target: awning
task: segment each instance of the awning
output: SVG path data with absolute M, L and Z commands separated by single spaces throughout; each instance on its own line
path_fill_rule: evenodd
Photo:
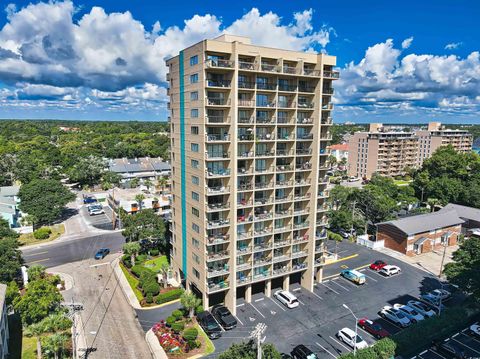
M 416 241 L 413 243 L 416 245 L 421 245 L 426 241 L 429 239 L 426 237 L 422 237 L 420 238 Z

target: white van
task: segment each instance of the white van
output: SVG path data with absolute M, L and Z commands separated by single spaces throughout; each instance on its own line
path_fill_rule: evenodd
M 293 294 L 288 291 L 280 290 L 279 290 L 274 293 L 274 297 L 287 307 L 291 309 L 299 306 L 299 304 L 298 300 Z

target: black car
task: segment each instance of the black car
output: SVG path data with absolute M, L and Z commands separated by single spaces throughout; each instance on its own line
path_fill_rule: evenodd
M 210 312 L 206 311 L 203 312 L 197 315 L 197 319 L 200 325 L 210 339 L 216 339 L 221 337 L 222 330 Z
M 281 359 L 292 359 L 291 355 L 285 353 L 281 353 L 280 355 Z
M 318 359 L 317 355 L 311 350 L 304 345 L 298 345 L 292 350 L 291 355 L 294 359 Z
M 98 202 L 96 201 L 98 200 L 94 197 L 87 196 L 83 198 L 83 203 L 86 204 L 90 204 Z
M 211 309 L 212 314 L 215 318 L 225 330 L 229 330 L 235 328 L 237 325 L 237 321 L 233 315 L 231 313 L 225 306 L 221 305 L 216 305 Z
M 459 345 L 453 341 L 443 342 L 445 341 L 438 340 L 433 342 L 433 347 L 436 351 L 440 353 L 456 359 L 465 359 L 468 357 L 467 356 L 463 348 Z

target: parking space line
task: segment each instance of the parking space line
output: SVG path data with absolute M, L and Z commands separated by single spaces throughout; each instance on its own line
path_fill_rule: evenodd
M 480 354 L 480 351 L 474 349 L 468 345 L 452 337 L 453 340 L 464 346 L 468 348 L 474 352 L 478 354 Z
M 476 339 L 475 337 L 471 336 L 468 335 L 463 332 L 462 331 L 462 335 L 463 335 L 472 340 L 476 342 L 476 343 L 480 343 L 480 340 Z
M 452 339 L 458 336 L 460 333 L 457 333 L 453 335 L 452 338 Z
M 321 348 L 326 352 L 332 356 L 336 359 L 337 357 L 324 347 L 320 344 L 317 342 L 314 343 Z
M 292 292 L 302 291 L 301 290 L 301 288 L 299 287 L 292 290 Z
M 444 359 L 448 359 L 446 358 L 431 348 L 429 350 L 436 355 Z
M 373 278 L 373 277 L 370 276 L 364 273 L 363 273 L 366 277 L 374 281 L 374 282 L 378 282 L 378 280 Z
M 88 266 L 91 268 L 96 267 L 97 267 L 110 264 L 110 262 L 102 262 L 104 263 L 100 263 Z
M 297 298 L 298 302 L 303 305 L 306 305 L 304 303 Z
M 345 282 L 356 288 L 359 288 L 360 286 L 349 280 L 347 278 L 341 277 L 343 279 L 342 282 Z M 363 286 L 367 285 L 367 283 L 365 283 L 361 286 Z
M 244 326 L 243 322 L 237 317 L 239 316 L 235 316 L 236 320 L 243 326 Z
M 340 293 L 331 288 L 325 284 L 323 283 L 319 283 L 328 289 L 332 291 L 337 294 L 341 294 Z
M 336 280 L 332 280 L 331 282 L 335 284 L 336 284 L 342 288 L 347 291 L 351 291 L 349 289 L 345 287 L 338 283 L 337 282 Z
M 358 329 L 365 333 L 366 334 L 373 337 L 372 334 L 369 333 L 359 326 L 358 325 Z
M 269 298 L 273 303 L 279 307 L 284 311 L 286 311 L 285 308 L 284 308 L 272 298 Z
M 323 298 L 317 294 L 316 295 L 315 291 L 312 291 L 311 294 L 312 294 L 318 298 L 322 300 L 323 300 Z
M 245 303 L 242 303 L 235 306 L 238 307 L 236 308 L 241 307 L 245 305 Z
M 262 298 L 255 299 L 255 302 L 259 302 L 264 300 L 263 296 Z
M 352 350 L 346 346 L 341 342 L 338 340 L 337 340 L 331 336 L 328 336 L 337 343 L 341 345 L 343 347 L 348 351 L 350 352 Z
M 252 303 L 249 303 L 264 319 L 265 317 Z

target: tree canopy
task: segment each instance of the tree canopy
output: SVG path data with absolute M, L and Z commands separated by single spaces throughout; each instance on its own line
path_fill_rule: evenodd
M 4 239 L 0 239 L 0 282 L 4 283 L 8 283 L 16 278 L 18 274 L 23 261 L 20 250 L 18 249 L 19 245 L 18 241 L 14 238 L 6 238 Z
M 257 353 L 256 344 L 252 341 L 248 341 L 250 342 L 235 343 L 230 346 L 230 348 L 225 351 L 218 356 L 219 359 L 257 359 Z M 262 345 L 262 358 L 267 359 L 281 359 L 281 355 L 275 348 L 273 344 L 267 343 Z
M 165 234 L 165 225 L 163 219 L 155 213 L 153 209 L 144 209 L 134 214 L 122 216 L 123 234 L 127 241 L 138 241 L 146 239 L 158 242 L 159 247 L 165 247 L 166 243 Z

